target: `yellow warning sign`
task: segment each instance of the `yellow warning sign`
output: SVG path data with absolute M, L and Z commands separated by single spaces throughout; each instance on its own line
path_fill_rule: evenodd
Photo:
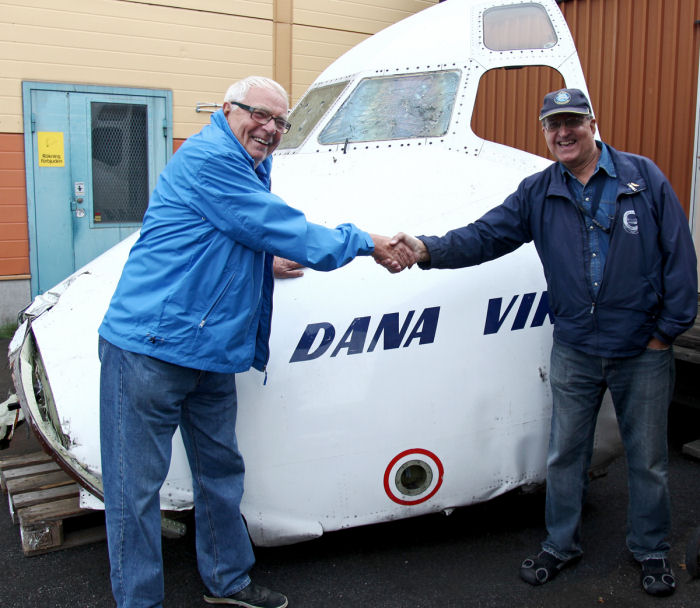
M 65 167 L 64 142 L 63 132 L 38 132 L 38 159 L 40 167 Z

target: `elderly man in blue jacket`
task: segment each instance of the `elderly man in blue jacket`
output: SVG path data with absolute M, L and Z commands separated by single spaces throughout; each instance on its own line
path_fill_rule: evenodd
M 539 118 L 547 145 L 557 162 L 543 171 L 523 180 L 514 194 L 472 224 L 438 237 L 413 237 L 401 232 L 391 242 L 411 245 L 421 268 L 461 268 L 495 259 L 533 240 L 542 262 L 555 321 L 550 376 L 553 398 L 553 411 L 547 467 L 546 524 L 548 534 L 539 553 L 521 563 L 520 576 L 533 586 L 549 582 L 560 570 L 581 556 L 580 531 L 582 503 L 585 497 L 596 420 L 605 389 L 611 392 L 628 461 L 629 487 L 627 546 L 641 566 L 643 590 L 654 596 L 672 595 L 676 583 L 669 561 L 670 506 L 667 470 L 667 413 L 673 390 L 674 362 L 671 345 L 676 337 L 692 325 L 697 311 L 697 261 L 685 215 L 667 179 L 650 159 L 618 151 L 595 140 L 596 122 L 585 94 L 577 89 L 564 89 L 546 94 Z
M 98 334 L 101 369 L 100 407 L 102 469 L 112 588 L 119 608 L 161 608 L 164 594 L 160 534 L 159 490 L 169 469 L 172 436 L 179 425 L 191 469 L 194 494 L 198 567 L 207 589 L 205 602 L 253 608 L 282 608 L 288 604 L 285 596 L 252 583 L 248 574 L 254 562 L 253 551 L 239 508 L 243 491 L 244 469 L 235 434 L 237 404 L 234 374 L 252 368 L 265 370 L 272 311 L 273 255 L 319 270 L 331 270 L 346 264 L 358 255 L 370 255 L 394 273 L 413 260 L 411 250 L 397 251 L 388 245 L 389 238 L 371 235 L 348 223 L 331 229 L 308 222 L 303 214 L 270 192 L 271 155 L 288 129 L 288 94 L 276 81 L 253 76 L 230 86 L 222 108 L 212 116 L 211 123 L 183 144 L 163 171 L 150 200 L 139 239 L 133 247 Z

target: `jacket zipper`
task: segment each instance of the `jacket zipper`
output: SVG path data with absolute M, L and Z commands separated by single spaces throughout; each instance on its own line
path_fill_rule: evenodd
M 217 298 L 212 305 L 208 310 L 202 319 L 199 324 L 199 328 L 203 328 L 212 312 L 224 296 L 225 295 L 235 276 L 233 273 L 229 279 Z

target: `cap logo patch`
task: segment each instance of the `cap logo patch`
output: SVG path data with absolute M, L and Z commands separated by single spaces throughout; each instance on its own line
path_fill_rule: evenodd
M 571 95 L 567 92 L 562 90 L 558 92 L 554 98 L 554 102 L 559 105 L 563 105 L 569 103 L 571 100 Z

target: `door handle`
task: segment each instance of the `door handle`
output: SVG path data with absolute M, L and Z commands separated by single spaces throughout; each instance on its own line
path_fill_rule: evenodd
M 71 210 L 77 218 L 85 217 L 85 211 L 83 207 L 79 206 L 84 200 L 81 196 L 71 200 L 70 205 Z

